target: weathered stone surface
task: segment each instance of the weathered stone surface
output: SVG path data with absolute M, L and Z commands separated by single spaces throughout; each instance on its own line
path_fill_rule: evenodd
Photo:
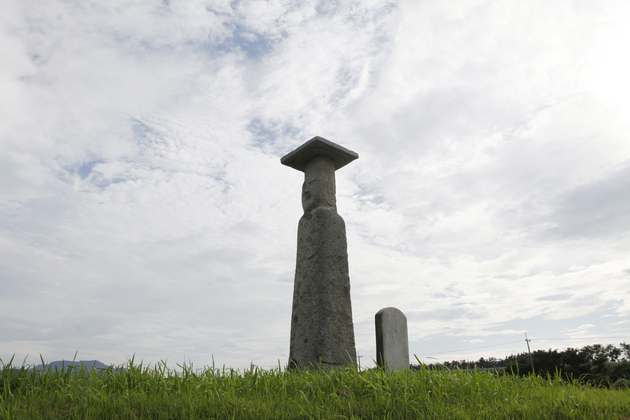
M 305 164 L 311 159 L 316 156 L 325 156 L 333 160 L 336 171 L 359 157 L 357 153 L 352 151 L 321 137 L 317 136 L 311 139 L 293 151 L 281 158 L 282 164 L 304 172 Z
M 407 318 L 398 308 L 388 307 L 377 312 L 375 316 L 376 338 L 377 360 L 378 365 L 389 370 L 409 368 L 409 354 L 408 339 Z
M 296 168 L 305 172 L 305 181 L 302 188 L 302 202 L 304 213 L 298 224 L 298 240 L 291 326 L 291 336 L 289 360 L 290 366 L 302 369 L 310 369 L 322 367 L 342 367 L 357 363 L 352 316 L 345 223 L 336 211 L 335 182 L 335 170 L 338 164 L 329 154 L 338 155 L 340 149 L 346 150 L 324 139 L 315 137 L 309 144 L 318 143 L 318 153 L 300 164 L 303 158 L 293 152 L 280 161 L 287 164 L 285 158 L 293 156 L 289 163 L 296 163 Z M 310 153 L 303 145 L 301 150 Z

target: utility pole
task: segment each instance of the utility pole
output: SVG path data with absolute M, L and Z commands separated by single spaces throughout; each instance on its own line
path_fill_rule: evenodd
M 530 361 L 532 368 L 532 372 L 535 374 L 533 359 L 530 348 L 529 343 L 531 340 L 532 339 L 528 339 L 526 332 L 525 335 L 525 342 L 526 340 L 529 356 Z

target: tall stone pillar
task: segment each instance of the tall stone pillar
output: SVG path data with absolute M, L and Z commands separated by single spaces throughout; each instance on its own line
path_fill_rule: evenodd
M 315 137 L 281 159 L 281 163 L 306 173 L 302 191 L 302 203 L 304 214 L 299 221 L 298 230 L 297 256 L 292 310 L 289 366 L 298 369 L 336 368 L 356 364 L 356 353 L 352 315 L 345 224 L 336 207 L 335 171 L 358 158 L 358 154 L 320 137 Z

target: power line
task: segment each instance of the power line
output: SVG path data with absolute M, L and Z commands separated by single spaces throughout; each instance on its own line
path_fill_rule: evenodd
M 516 341 L 514 341 L 503 343 L 498 344 L 479 347 L 463 349 L 447 351 L 448 352 L 440 352 L 424 353 L 419 354 L 421 355 L 435 355 L 453 353 L 463 351 L 473 350 L 480 349 L 495 347 L 501 346 L 504 345 L 516 343 L 520 343 L 522 341 L 520 340 Z
M 630 337 L 626 336 L 612 337 L 603 337 L 584 337 L 562 338 L 537 338 L 529 339 L 529 341 L 570 341 L 575 341 L 583 339 L 630 339 Z M 455 350 L 451 350 L 444 352 L 418 353 L 418 356 L 433 355 L 437 355 L 453 353 L 464 351 L 474 350 L 495 347 L 501 346 L 509 344 L 519 343 L 522 341 L 514 341 L 492 345 L 470 348 Z
M 620 337 L 603 337 L 599 336 L 601 337 L 584 337 L 562 338 L 534 338 L 533 340 L 557 341 L 565 341 L 570 340 L 575 341 L 583 339 L 630 339 L 630 337 L 626 336 Z

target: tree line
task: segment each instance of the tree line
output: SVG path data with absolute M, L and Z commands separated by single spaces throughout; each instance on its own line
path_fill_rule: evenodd
M 543 376 L 560 377 L 567 380 L 577 380 L 581 382 L 589 382 L 601 385 L 605 385 L 626 383 L 630 385 L 630 345 L 624 342 L 617 346 L 596 344 L 586 346 L 580 349 L 574 348 L 568 348 L 562 351 L 554 350 L 536 350 L 531 353 L 531 361 L 529 353 L 525 352 L 499 359 L 494 357 L 480 359 L 476 361 L 456 360 L 439 364 L 426 365 L 432 368 L 440 366 L 445 368 L 465 370 L 480 369 L 493 369 L 505 374 L 515 374 L 521 376 L 526 376 L 532 374 Z M 412 365 L 412 369 L 417 369 L 421 366 Z

